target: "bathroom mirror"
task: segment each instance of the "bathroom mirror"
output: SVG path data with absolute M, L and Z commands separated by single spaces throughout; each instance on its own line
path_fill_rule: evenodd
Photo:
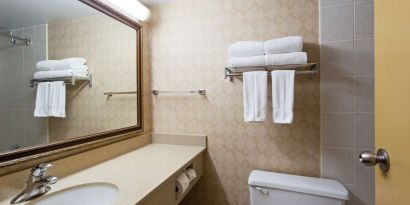
M 126 133 L 140 131 L 142 128 L 141 101 L 141 28 L 140 24 L 99 1 L 93 0 L 27 0 L 23 1 L 7 0 L 0 0 L 0 163 L 42 153 L 114 137 Z M 120 95 L 108 94 L 112 92 L 127 92 Z

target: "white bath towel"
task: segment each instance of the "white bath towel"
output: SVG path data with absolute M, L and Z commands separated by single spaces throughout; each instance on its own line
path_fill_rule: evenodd
M 74 76 L 79 77 L 86 77 L 88 76 L 88 72 L 87 70 L 83 70 L 69 69 L 71 70 L 66 70 L 48 71 L 37 71 L 34 75 L 34 79 L 44 79 L 53 78 L 70 77 Z
M 260 55 L 262 56 L 243 57 L 231 57 L 229 60 L 229 66 L 232 67 L 246 67 L 261 66 L 265 66 L 266 64 L 266 59 L 264 55 Z
M 288 53 L 265 55 L 267 65 L 283 65 L 302 64 L 306 64 L 307 62 L 307 56 L 306 52 L 295 52 L 291 53 Z
M 230 45 L 229 48 L 229 56 L 232 57 L 244 57 L 257 56 L 264 55 L 264 42 L 248 41 L 241 41 Z
M 86 62 L 87 61 L 83 58 L 65 58 L 67 59 L 57 60 L 50 60 L 40 61 L 36 63 L 36 66 L 38 70 L 43 71 L 53 71 L 60 70 L 75 69 L 84 70 L 89 69 L 84 65 Z
M 53 82 L 50 82 L 49 98 L 49 106 L 48 115 L 53 117 L 57 117 L 64 118 L 65 116 L 65 110 L 66 94 L 66 90 L 65 83 L 62 81 L 57 81 Z
M 42 82 L 44 83 L 39 83 L 37 87 L 37 91 L 36 98 L 34 114 L 35 117 L 48 117 L 49 103 L 49 93 L 50 83 L 48 82 Z
M 288 36 L 290 37 L 286 37 L 275 39 L 269 40 L 264 43 L 264 52 L 266 55 L 273 54 L 285 53 L 296 52 L 301 52 L 303 48 L 303 38 L 300 36 Z
M 245 122 L 258 122 L 265 121 L 266 119 L 267 92 L 267 71 L 256 71 L 254 72 L 247 72 L 243 73 L 243 92 L 244 114 L 244 118 Z
M 272 71 L 272 91 L 273 113 L 273 122 L 277 123 L 288 124 L 292 123 L 293 117 L 294 95 L 294 82 L 295 70 L 278 70 L 276 71 Z

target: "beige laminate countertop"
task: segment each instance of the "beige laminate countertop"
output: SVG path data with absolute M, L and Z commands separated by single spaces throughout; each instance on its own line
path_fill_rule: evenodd
M 138 203 L 151 193 L 165 181 L 182 167 L 196 156 L 205 150 L 205 147 L 199 146 L 167 145 L 169 144 L 148 144 L 148 145 L 126 154 L 115 158 L 65 177 L 59 180 L 56 184 L 52 185 L 52 189 L 51 193 L 73 186 L 87 183 L 104 182 L 115 184 L 119 189 L 119 195 L 114 205 L 129 205 Z

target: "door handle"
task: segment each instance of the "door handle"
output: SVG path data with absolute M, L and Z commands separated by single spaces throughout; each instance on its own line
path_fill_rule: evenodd
M 364 151 L 360 153 L 359 157 L 359 161 L 363 163 L 364 165 L 369 166 L 374 166 L 378 164 L 380 169 L 384 172 L 386 172 L 389 170 L 390 166 L 390 161 L 389 156 L 386 150 L 384 149 L 378 149 L 377 152 L 377 154 L 375 154 L 369 151 Z

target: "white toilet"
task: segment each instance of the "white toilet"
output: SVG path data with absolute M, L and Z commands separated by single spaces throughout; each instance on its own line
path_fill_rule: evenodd
M 248 181 L 250 192 L 250 197 L 251 205 L 344 205 L 345 201 L 349 199 L 348 191 L 346 189 L 340 182 L 334 180 L 299 176 L 284 174 L 253 170 L 250 175 Z

